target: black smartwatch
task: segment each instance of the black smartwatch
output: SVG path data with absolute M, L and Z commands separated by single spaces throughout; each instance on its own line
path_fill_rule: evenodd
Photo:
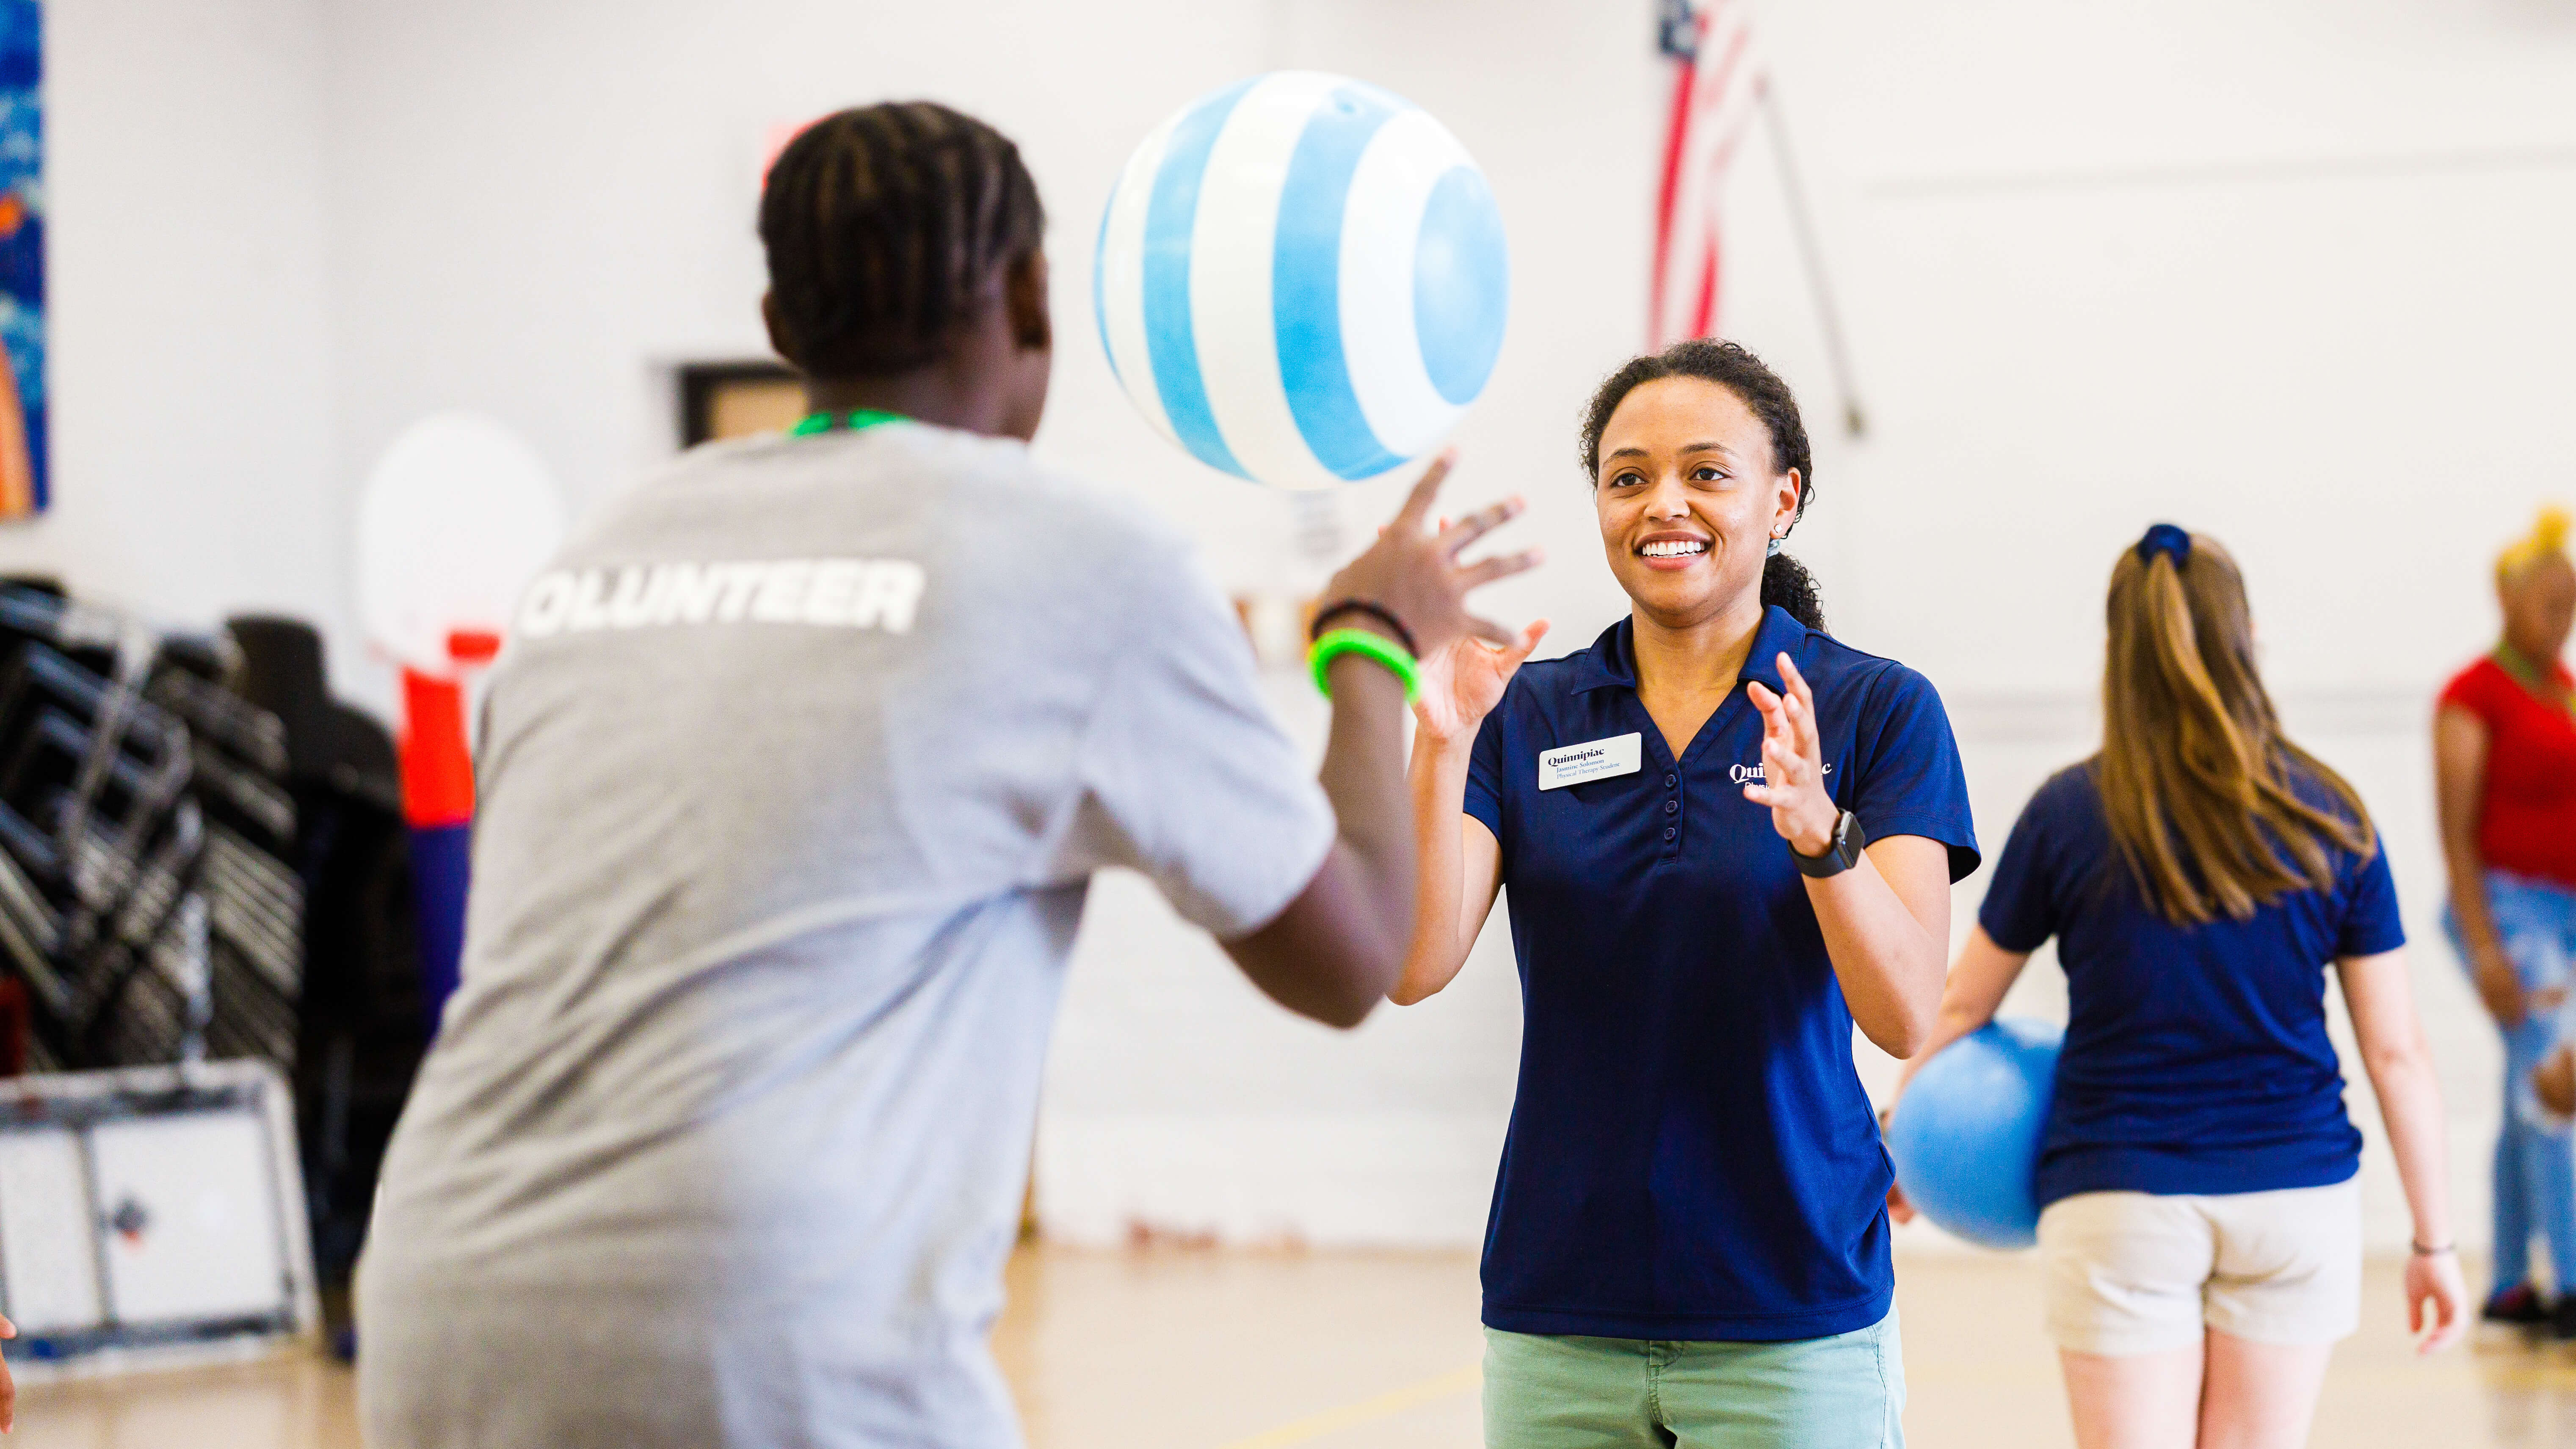
M 1846 810 L 1838 818 L 1828 849 L 1822 854 L 1810 856 L 1791 849 L 1792 860 L 1803 875 L 1813 878 L 1828 878 L 1850 869 L 1860 861 L 1868 839 L 1856 815 Z

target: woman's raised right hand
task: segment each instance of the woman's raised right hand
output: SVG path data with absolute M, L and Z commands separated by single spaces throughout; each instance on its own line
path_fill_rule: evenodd
M 1547 620 L 1536 620 L 1500 647 L 1475 636 L 1461 636 L 1421 660 L 1420 691 L 1413 706 L 1421 730 L 1444 744 L 1472 737 L 1483 719 L 1499 701 L 1509 681 L 1549 628 Z
M 1435 529 L 1427 526 L 1438 491 L 1454 463 L 1454 453 L 1443 452 L 1418 480 L 1399 512 L 1370 547 L 1333 577 L 1323 597 L 1325 603 L 1360 599 L 1392 612 L 1410 630 L 1423 659 L 1435 656 L 1454 641 L 1473 635 L 1507 645 L 1514 637 L 1501 626 L 1468 613 L 1465 596 L 1480 586 L 1536 567 L 1543 555 L 1536 549 L 1464 563 L 1457 557 L 1464 548 L 1524 510 L 1522 499 L 1511 497 Z M 1354 611 L 1337 621 L 1366 627 L 1367 616 Z

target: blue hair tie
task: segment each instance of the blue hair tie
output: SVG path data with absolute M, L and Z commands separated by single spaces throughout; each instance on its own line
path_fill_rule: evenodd
M 2178 570 L 2187 564 L 2192 548 L 2191 535 L 2181 527 L 2168 523 L 2157 523 L 2149 527 L 2134 549 L 2141 562 L 2150 563 L 2160 554 L 2170 558 Z

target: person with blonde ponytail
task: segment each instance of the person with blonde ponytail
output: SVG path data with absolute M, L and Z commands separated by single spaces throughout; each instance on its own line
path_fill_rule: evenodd
M 2357 1327 L 2361 1279 L 2360 1151 L 2323 1005 L 2329 964 L 2341 985 L 2413 1217 L 2414 1243 L 2404 1282 L 2408 1321 L 2430 1352 L 2465 1332 L 2467 1300 L 2448 1219 L 2442 1104 L 2411 994 L 2392 875 L 2362 800 L 2334 771 L 2287 739 L 2256 668 L 2250 614 L 2237 565 L 2215 540 L 2160 523 L 2117 559 L 2110 582 L 2102 749 L 2042 784 L 2011 830 L 1969 939 L 1952 966 L 1932 1039 L 1904 1074 L 1990 1020 L 2033 951 L 2054 936 L 2071 1008 L 2037 1170 L 2047 1309 L 2081 1449 L 2287 1449 L 2305 1443 L 2333 1343 Z
M 2571 708 L 2571 673 L 2559 659 L 2576 615 L 2576 569 L 2564 551 L 2569 516 L 2551 507 L 2496 561 L 2495 580 L 2503 617 L 2502 636 L 2490 654 L 2451 679 L 2439 698 L 2434 727 L 2437 792 L 2449 887 L 2445 925 L 2458 954 L 2505 1039 L 2504 1121 L 2494 1155 L 2494 1285 L 2482 1314 L 2491 1323 L 2548 1330 L 2556 1338 L 2576 1341 L 2576 1149 L 2568 1130 L 2576 1109 L 2576 1057 L 2570 1054 L 2569 954 L 2576 951 L 2576 708 Z M 2546 1237 L 2556 1280 L 2553 1304 L 2529 1278 L 2534 1234 Z

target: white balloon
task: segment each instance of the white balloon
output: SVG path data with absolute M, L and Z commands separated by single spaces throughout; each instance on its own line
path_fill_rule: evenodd
M 423 418 L 404 431 L 384 453 L 368 477 L 359 505 L 356 535 L 356 580 L 360 621 L 369 641 L 410 669 L 451 679 L 460 667 L 449 642 L 459 631 L 503 636 L 520 593 L 562 543 L 566 525 L 565 509 L 553 478 L 533 449 L 501 423 L 480 415 L 453 411 Z

